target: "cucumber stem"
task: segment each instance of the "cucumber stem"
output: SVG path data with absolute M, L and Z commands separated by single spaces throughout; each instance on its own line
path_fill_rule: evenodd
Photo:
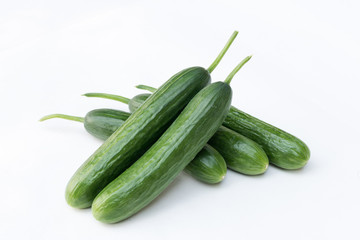
M 238 31 L 234 31 L 230 38 L 223 49 L 222 50 L 214 61 L 209 67 L 208 69 L 207 69 L 209 73 L 213 73 L 212 72 L 218 65 L 229 48 L 236 37 L 238 33 Z
M 234 69 L 227 77 L 224 82 L 228 84 L 230 84 L 231 81 L 237 72 L 251 59 L 252 55 L 248 56 L 241 61 Z
M 108 99 L 114 100 L 127 104 L 129 103 L 130 99 L 128 98 L 116 95 L 104 93 L 85 93 L 87 94 L 83 94 L 83 96 L 90 97 L 94 97 Z
M 137 89 L 146 90 L 153 93 L 153 91 L 154 93 L 157 89 L 147 85 L 137 85 L 136 87 Z
M 49 119 L 58 118 L 74 121 L 82 122 L 82 123 L 84 122 L 84 118 L 82 117 L 73 116 L 62 114 L 50 114 L 52 115 L 47 115 L 41 118 L 39 121 L 44 121 Z

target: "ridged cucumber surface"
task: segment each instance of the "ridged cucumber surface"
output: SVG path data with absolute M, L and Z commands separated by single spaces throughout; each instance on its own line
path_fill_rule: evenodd
M 258 119 L 232 106 L 223 124 L 223 125 L 243 135 L 259 144 L 265 151 L 269 159 L 270 163 L 282 168 L 291 170 L 294 169 L 298 169 L 304 167 L 307 163 L 310 157 L 310 151 L 306 144 L 298 138 L 280 129 Z
M 78 208 L 83 208 L 90 207 L 93 200 L 100 191 L 108 184 L 118 176 L 142 155 L 161 135 L 196 93 L 208 84 L 210 80 L 210 75 L 206 69 L 199 67 L 194 67 L 182 71 L 175 75 L 169 80 L 155 93 L 145 101 L 143 105 L 130 116 L 118 130 L 116 130 L 76 172 L 70 180 L 67 186 L 65 195 L 67 201 L 70 206 Z
M 216 82 L 206 87 L 195 96 L 185 108 L 173 123 L 153 146 L 138 160 L 122 174 L 102 190 L 96 198 L 92 206 L 92 211 L 95 218 L 101 222 L 110 223 L 121 221 L 133 215 L 147 205 L 163 191 L 190 162 L 204 146 L 221 125 L 230 107 L 232 95 L 232 91 L 229 85 L 233 77 L 251 57 L 249 56 L 240 63 L 236 67 L 223 82 Z M 144 104 L 139 107 L 141 109 L 148 100 L 146 100 Z
M 267 169 L 269 164 L 269 160 L 266 154 L 259 144 L 248 138 L 226 127 L 222 126 L 209 142 L 209 144 L 217 150 L 222 155 L 226 162 L 227 166 L 231 169 L 243 174 L 252 175 L 258 175 L 264 173 Z M 143 94 L 138 98 L 136 96 L 131 99 L 137 99 L 135 105 L 133 105 L 132 109 L 135 109 L 139 106 L 141 106 L 141 102 L 152 94 Z M 124 103 L 132 104 L 132 101 L 127 101 Z M 105 95 L 102 93 L 96 93 L 100 96 Z M 142 87 L 149 88 L 148 86 L 141 85 L 141 89 Z M 119 97 L 123 98 L 122 96 Z
M 215 184 L 221 182 L 225 177 L 227 170 L 227 166 L 225 161 L 221 154 L 214 148 L 207 144 L 186 167 L 184 171 L 200 181 L 210 184 Z
M 87 113 L 85 118 L 60 114 L 54 114 L 43 117 L 41 121 L 54 118 L 61 118 L 69 120 L 78 121 L 83 123 L 87 131 L 92 135 L 103 140 L 104 140 L 111 136 L 125 121 L 131 114 L 118 110 L 108 109 L 96 109 Z M 227 172 L 225 160 L 223 158 L 215 149 L 208 145 L 206 145 L 186 167 L 185 170 L 191 176 L 207 184 L 213 184 L 221 182 L 224 178 Z
M 86 115 L 84 121 L 84 126 L 87 131 L 92 135 L 103 140 L 105 140 L 110 136 L 129 118 L 130 114 L 126 112 L 117 110 L 109 109 L 98 109 L 90 111 Z
M 271 164 L 275 165 L 281 168 L 290 170 L 299 169 L 305 166 L 310 158 L 310 150 L 306 144 L 298 138 L 280 129 L 246 113 L 232 106 L 223 124 L 227 128 L 231 129 L 256 142 L 263 148 L 267 155 Z M 152 92 L 156 90 L 156 88 L 144 85 L 138 85 L 137 88 L 146 90 Z
M 92 206 L 92 211 L 95 218 L 101 222 L 112 223 L 123 220 L 133 215 L 147 205 L 163 191 L 190 162 L 203 147 L 220 126 L 224 119 L 230 106 L 231 100 L 231 89 L 228 84 L 221 82 L 216 82 L 205 88 L 196 95 L 190 102 L 175 121 L 152 147 L 138 160 L 122 174 L 103 189 L 96 198 Z
M 235 31 L 223 49 L 207 70 L 201 67 L 193 67 L 183 70 L 176 74 L 167 81 L 132 114 L 119 129 L 114 132 L 88 159 L 76 172 L 70 180 L 66 188 L 65 196 L 67 201 L 70 206 L 78 208 L 83 208 L 90 207 L 97 194 L 106 186 L 128 168 L 150 148 L 174 120 L 192 98 L 203 88 L 210 83 L 210 74 L 217 66 L 235 38 L 237 34 Z
M 228 168 L 244 174 L 251 175 L 256 175 L 263 174 L 267 170 L 269 163 L 268 157 L 262 148 L 258 144 L 251 140 L 223 126 L 221 126 L 208 143 L 218 151 L 224 158 L 226 162 Z

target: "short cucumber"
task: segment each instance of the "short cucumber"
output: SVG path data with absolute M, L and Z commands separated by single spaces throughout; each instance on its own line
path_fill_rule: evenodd
M 92 135 L 103 140 L 105 140 L 113 134 L 125 121 L 131 114 L 118 110 L 106 109 L 95 109 L 86 114 L 85 118 L 72 116 L 61 114 L 54 114 L 43 117 L 40 121 L 42 121 L 54 118 L 61 118 L 80 122 L 84 123 L 86 130 Z M 185 170 L 188 174 L 201 181 L 210 184 L 220 183 L 224 178 L 227 172 L 225 160 L 223 158 L 217 151 L 210 146 L 206 145 L 186 167 Z
M 88 159 L 76 172 L 70 180 L 66 188 L 65 196 L 67 201 L 70 206 L 78 208 L 83 208 L 90 207 L 97 194 L 107 185 L 129 167 L 150 148 L 174 120 L 191 99 L 203 88 L 210 83 L 210 74 L 220 61 L 236 36 L 238 32 L 234 32 L 227 44 L 216 59 L 207 70 L 201 67 L 191 67 L 177 73 L 166 82 L 150 97 L 125 121 L 123 125 L 112 134 Z
M 271 163 L 281 168 L 290 170 L 295 169 L 300 169 L 306 165 L 310 157 L 310 151 L 306 144 L 298 138 L 280 129 L 262 121 L 248 114 L 241 111 L 235 107 L 231 107 L 229 113 L 226 118 L 223 125 L 251 139 L 260 145 L 266 153 Z
M 54 118 L 60 118 L 75 121 L 82 122 L 86 130 L 92 135 L 102 140 L 106 140 L 110 136 L 121 126 L 130 115 L 130 113 L 118 110 L 108 109 L 96 109 L 87 113 L 85 117 L 79 117 L 62 114 L 53 114 L 45 116 L 39 120 L 42 121 Z
M 263 173 L 267 170 L 269 163 L 269 159 L 264 151 L 257 143 L 242 135 L 223 126 L 222 126 L 211 139 L 208 144 L 214 148 L 222 155 L 226 162 L 226 165 L 231 169 L 244 174 L 251 175 L 258 175 Z M 137 99 L 136 104 L 132 109 L 136 109 L 136 106 L 140 106 L 145 96 L 149 97 L 151 94 L 143 94 L 138 99 L 136 95 L 133 99 Z M 99 93 L 90 93 L 92 97 L 108 98 L 107 96 L 111 94 Z M 125 98 L 120 95 L 118 100 L 122 102 L 127 103 L 131 105 L 133 101 L 126 101 L 119 100 Z M 142 88 L 143 85 L 139 85 L 138 87 Z M 149 88 L 147 85 L 143 87 Z
M 266 154 L 262 148 L 255 142 L 248 138 L 242 135 L 223 126 L 218 129 L 218 132 L 212 138 L 209 144 L 219 152 L 220 152 L 226 162 L 226 164 L 229 168 L 238 172 L 249 175 L 256 175 L 264 173 L 266 171 L 269 164 L 269 160 Z M 97 97 L 106 98 L 110 94 L 102 93 L 93 93 L 91 97 Z M 138 99 L 136 105 L 136 106 L 140 106 L 145 94 L 141 94 L 143 95 L 139 98 L 135 97 L 132 99 Z M 132 101 L 120 101 L 125 103 L 132 104 Z M 147 93 L 147 97 L 151 96 Z
M 123 220 L 133 215 L 147 205 L 163 191 L 176 177 L 206 144 L 211 137 L 221 125 L 229 109 L 231 102 L 232 91 L 228 84 L 231 80 L 231 77 L 224 82 L 216 82 L 206 87 L 197 94 L 185 108 L 173 123 L 153 146 L 138 160 L 123 173 L 103 189 L 95 199 L 92 206 L 92 211 L 95 218 L 101 222 L 112 223 Z M 140 109 L 145 105 L 141 105 Z
M 184 171 L 195 178 L 203 182 L 210 184 L 215 184 L 221 182 L 225 177 L 227 170 L 227 165 L 222 155 L 214 148 L 207 144 L 186 167 Z
M 298 138 L 278 128 L 260 120 L 232 106 L 223 124 L 224 126 L 237 132 L 259 144 L 265 151 L 271 163 L 281 168 L 290 170 L 304 167 L 310 158 L 310 150 L 306 144 Z M 137 88 L 147 90 L 152 92 L 157 89 L 144 85 L 138 85 Z
M 130 113 L 115 110 L 111 109 L 96 109 L 98 110 L 93 110 L 86 114 L 84 124 L 85 129 L 91 134 L 100 139 L 105 140 L 114 132 L 118 129 L 120 125 L 124 123 L 130 115 Z
M 269 164 L 269 160 L 266 154 L 262 148 L 255 142 L 242 135 L 223 126 L 222 126 L 216 134 L 212 138 L 209 143 L 211 146 L 221 153 L 226 162 L 226 165 L 231 169 L 244 174 L 251 175 L 258 175 L 263 173 L 266 171 Z M 136 95 L 133 99 L 137 99 L 136 104 L 131 108 L 136 109 L 136 106 L 140 106 L 145 96 L 149 97 L 151 94 L 143 94 L 138 99 Z M 111 94 L 101 93 L 89 93 L 92 97 L 96 97 L 107 98 Z M 125 97 L 119 96 L 118 100 L 125 103 L 132 104 L 132 101 L 123 101 L 119 99 L 123 99 Z M 147 85 L 143 87 L 149 88 Z M 111 96 L 117 96 L 116 94 Z M 140 86 L 144 85 L 137 86 L 143 88 Z
M 249 175 L 256 175 L 263 174 L 267 170 L 269 163 L 268 157 L 262 148 L 258 144 L 251 140 L 223 126 L 221 126 L 208 143 L 218 151 L 224 158 L 228 167 L 229 168 L 238 172 Z

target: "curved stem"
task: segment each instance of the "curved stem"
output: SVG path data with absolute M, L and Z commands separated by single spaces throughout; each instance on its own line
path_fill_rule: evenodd
M 58 118 L 74 121 L 82 122 L 82 123 L 84 122 L 84 118 L 82 117 L 73 116 L 62 114 L 50 114 L 52 115 L 48 115 L 43 117 L 38 121 L 44 121 L 49 119 Z
M 227 77 L 224 82 L 228 84 L 230 84 L 231 81 L 237 72 L 251 59 L 252 55 L 248 56 L 239 63 L 234 69 Z
M 153 91 L 154 93 L 157 89 L 147 85 L 137 85 L 136 87 L 137 89 L 146 90 L 153 93 Z
M 220 62 L 223 57 L 229 48 L 236 37 L 238 33 L 238 31 L 234 31 L 230 38 L 223 49 L 222 50 L 219 54 L 215 60 L 209 67 L 207 70 L 211 73 L 217 66 Z
M 127 104 L 129 103 L 130 99 L 128 98 L 116 95 L 104 93 L 85 93 L 87 94 L 83 94 L 83 96 L 90 97 L 94 97 L 108 99 L 114 100 Z

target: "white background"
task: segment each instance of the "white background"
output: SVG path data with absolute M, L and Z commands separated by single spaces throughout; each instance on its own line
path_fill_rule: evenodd
M 303 1 L 256 0 L 246 1 L 88 1 L 4 1 L 0 1 L 0 171 L 0 239 L 359 239 L 360 209 L 360 145 L 359 72 L 360 60 L 359 1 Z M 254 54 L 253 58 L 233 79 L 233 105 L 249 113 L 292 133 L 305 141 L 313 152 L 308 165 L 300 171 L 285 171 L 271 166 L 263 176 L 249 177 L 229 171 L 223 183 L 213 186 L 202 184 L 184 173 L 154 202 L 132 218 L 118 224 L 108 225 L 96 221 L 89 210 L 77 210 L 67 206 L 64 197 L 64 189 L 71 175 L 102 142 L 87 134 L 80 123 L 57 120 L 39 123 L 40 116 L 52 113 L 62 113 L 82 116 L 92 109 L 101 107 L 127 109 L 125 105 L 107 100 L 80 97 L 84 92 L 99 91 L 120 94 L 130 97 L 141 92 L 133 87 L 141 83 L 157 87 L 179 70 L 196 65 L 208 67 L 235 29 L 240 31 L 238 37 L 221 63 L 213 73 L 213 81 L 221 81 L 245 55 Z

